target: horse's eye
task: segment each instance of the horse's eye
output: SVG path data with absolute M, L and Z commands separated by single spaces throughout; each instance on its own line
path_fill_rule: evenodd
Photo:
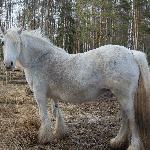
M 2 40 L 1 45 L 4 46 L 4 41 L 3 42 Z

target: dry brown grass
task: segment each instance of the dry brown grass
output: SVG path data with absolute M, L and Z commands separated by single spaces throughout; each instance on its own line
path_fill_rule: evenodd
M 38 109 L 34 99 L 32 95 L 27 95 L 25 91 L 27 85 L 21 84 L 17 84 L 19 81 L 12 82 L 13 84 L 2 85 L 2 81 L 0 81 L 0 150 L 99 150 L 110 150 L 109 145 L 109 140 L 116 135 L 119 127 L 118 122 L 117 112 L 119 108 L 115 98 L 108 92 L 104 93 L 95 103 L 78 105 L 73 105 L 64 103 L 60 103 L 61 108 L 64 112 L 65 120 L 70 132 L 69 137 L 64 139 L 55 139 L 50 143 L 46 145 L 42 145 L 38 144 L 37 135 L 38 130 L 40 125 L 40 122 L 38 113 Z M 55 121 L 52 115 L 52 121 L 53 127 Z M 50 107 L 50 101 L 49 104 Z

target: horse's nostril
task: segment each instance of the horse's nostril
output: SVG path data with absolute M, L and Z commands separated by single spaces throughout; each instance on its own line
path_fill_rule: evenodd
M 11 66 L 13 66 L 13 62 L 11 60 Z

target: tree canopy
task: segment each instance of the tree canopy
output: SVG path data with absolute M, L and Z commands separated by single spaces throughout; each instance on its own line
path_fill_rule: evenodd
M 0 14 L 1 18 L 0 22 L 1 26 L 3 24 L 7 28 L 14 26 L 24 26 L 25 29 L 34 29 L 41 28 L 41 31 L 53 42 L 57 45 L 63 48 L 70 53 L 74 53 L 87 51 L 98 47 L 107 44 L 115 44 L 122 45 L 129 48 L 143 51 L 147 53 L 150 61 L 150 1 L 148 0 L 84 0 L 0 0 Z

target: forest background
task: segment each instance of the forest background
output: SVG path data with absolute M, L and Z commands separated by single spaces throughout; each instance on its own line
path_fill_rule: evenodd
M 40 29 L 45 36 L 49 38 L 52 42 L 58 46 L 63 48 L 70 53 L 74 53 L 83 52 L 108 44 L 122 45 L 130 49 L 134 49 L 146 52 L 150 63 L 150 0 L 0 0 L 0 25 L 4 25 L 7 29 L 13 27 L 13 26 L 18 27 L 22 26 L 26 29 Z M 2 49 L 0 46 L 0 56 L 2 59 Z

